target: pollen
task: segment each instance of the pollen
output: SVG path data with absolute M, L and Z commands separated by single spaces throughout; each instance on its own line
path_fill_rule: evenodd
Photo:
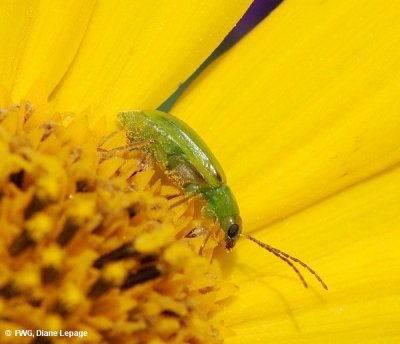
M 87 331 L 86 343 L 221 343 L 228 332 L 221 324 L 212 322 L 212 316 L 231 294 L 226 284 L 220 282 L 220 268 L 210 259 L 219 239 L 211 237 L 200 256 L 198 252 L 207 223 L 197 208 L 196 200 L 185 200 L 184 194 L 149 158 L 145 152 L 130 146 L 125 133 L 122 129 L 103 137 L 91 130 L 84 115 L 52 113 L 48 105 L 34 106 L 25 101 L 17 105 L 4 106 L 0 110 L 0 304 L 0 334 L 9 329 L 41 330 L 44 335 L 56 331 Z M 67 339 L 55 336 L 43 336 L 42 341 L 48 343 L 65 343 Z M 18 343 L 35 343 L 35 338 L 19 337 Z M 15 338 L 2 336 L 1 343 L 15 343 Z M 82 342 L 82 338 L 69 337 L 68 343 Z

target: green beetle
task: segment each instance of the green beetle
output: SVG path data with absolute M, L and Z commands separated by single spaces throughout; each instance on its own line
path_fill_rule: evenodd
M 172 174 L 188 195 L 195 195 L 203 198 L 208 202 L 202 212 L 209 218 L 216 217 L 225 233 L 225 245 L 227 249 L 232 249 L 236 243 L 241 233 L 241 220 L 237 203 L 230 189 L 226 183 L 226 178 L 220 165 L 215 157 L 206 145 L 196 133 L 182 121 L 171 115 L 160 111 L 152 110 L 144 111 L 130 111 L 119 113 L 119 119 L 127 131 L 129 140 L 133 144 L 143 145 L 144 149 L 151 154 L 160 165 Z
M 213 154 L 201 138 L 188 126 L 182 121 L 170 114 L 155 110 L 142 110 L 140 111 L 125 111 L 118 114 L 119 120 L 126 131 L 128 139 L 133 146 L 141 146 L 143 150 L 149 153 L 162 168 L 169 173 L 184 190 L 187 195 L 201 197 L 207 202 L 202 211 L 206 217 L 218 219 L 221 227 L 225 234 L 225 246 L 229 251 L 234 247 L 239 237 L 246 237 L 272 253 L 290 265 L 298 275 L 307 288 L 307 284 L 301 274 L 292 262 L 298 263 L 311 272 L 321 283 L 326 290 L 326 285 L 314 270 L 298 259 L 287 254 L 248 235 L 242 234 L 242 223 L 239 213 L 239 207 L 231 191 L 226 182 L 226 178 L 220 165 Z

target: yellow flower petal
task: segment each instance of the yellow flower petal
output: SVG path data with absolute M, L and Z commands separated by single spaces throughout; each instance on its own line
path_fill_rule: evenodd
M 399 22 L 400 2 L 391 2 L 383 5 L 378 1 L 365 2 L 361 1 L 323 2 L 317 0 L 305 2 L 286 1 L 267 19 L 234 48 L 210 67 L 188 91 L 172 112 L 185 119 L 204 139 L 220 159 L 239 202 L 246 226 L 251 229 L 284 217 L 391 166 L 400 159 L 400 143 L 398 136 L 400 129 L 400 104 L 398 100 L 400 76 Z
M 222 40 L 246 10 L 251 0 L 219 1 L 189 1 L 176 0 L 155 2 L 141 1 L 104 1 L 99 3 L 92 18 L 82 45 L 70 69 L 52 97 L 59 108 L 69 111 L 79 112 L 88 107 L 95 111 L 91 120 L 95 121 L 102 115 L 107 114 L 109 123 L 113 123 L 117 112 L 124 109 L 141 108 L 156 108 L 191 74 Z
M 0 12 L 2 16 L 0 23 L 0 44 L 2 52 L 0 56 L 0 86 L 12 91 L 13 101 L 18 103 L 21 98 L 26 98 L 33 88 L 39 84 L 43 88 L 44 96 L 48 96 L 67 70 L 79 46 L 91 15 L 95 1 L 91 0 L 87 1 L 73 0 L 58 2 L 47 0 L 38 1 L 34 0 L 26 0 L 18 1 L 6 0 L 0 2 Z M 31 94 L 30 101 L 34 100 Z
M 232 258 L 236 267 L 228 279 L 241 286 L 236 299 L 217 315 L 217 319 L 224 319 L 227 326 L 233 328 L 237 334 L 225 343 L 295 343 L 303 340 L 309 343 L 397 343 L 400 337 L 400 331 L 397 325 L 400 321 L 400 300 L 398 289 L 400 282 L 400 195 L 400 168 L 353 187 L 340 194 L 287 219 L 269 227 L 267 232 L 257 233 L 259 238 L 299 257 L 310 263 L 323 277 L 329 286 L 329 291 L 325 292 L 309 274 L 303 272 L 312 290 L 303 288 L 295 273 L 284 263 L 247 241 L 240 242 L 236 253 Z

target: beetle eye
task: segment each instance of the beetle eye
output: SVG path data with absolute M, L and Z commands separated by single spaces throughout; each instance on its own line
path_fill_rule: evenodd
M 235 224 L 232 224 L 229 228 L 227 233 L 230 238 L 233 238 L 237 236 L 239 232 L 239 225 Z

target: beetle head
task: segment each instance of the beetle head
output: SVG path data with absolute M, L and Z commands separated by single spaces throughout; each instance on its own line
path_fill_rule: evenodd
M 240 236 L 242 229 L 240 218 L 238 218 L 233 221 L 232 220 L 226 231 L 225 238 L 225 246 L 227 250 L 231 250 L 235 245 Z

